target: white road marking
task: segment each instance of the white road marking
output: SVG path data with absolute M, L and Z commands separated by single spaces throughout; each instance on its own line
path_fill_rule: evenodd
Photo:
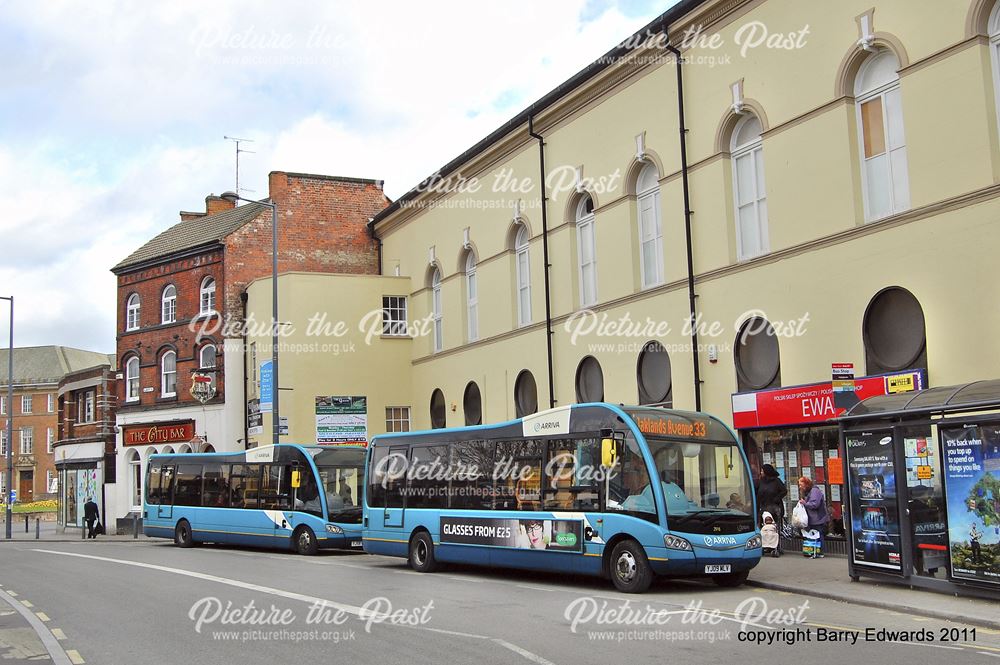
M 58 640 L 66 640 L 66 635 L 62 630 L 58 628 L 52 628 L 51 631 L 54 637 Z
M 33 605 L 30 601 L 26 600 L 21 600 L 22 605 L 23 605 L 28 608 L 32 608 L 34 606 Z
M 317 597 L 193 571 L 142 562 L 132 561 L 101 556 L 42 549 L 34 549 L 33 551 L 55 555 L 81 558 L 137 567 L 190 577 L 303 602 L 313 605 L 322 602 L 327 606 L 339 610 L 363 620 L 376 619 L 383 621 L 390 618 L 389 614 L 378 613 L 359 607 Z M 454 632 L 450 634 L 472 637 L 478 639 L 488 639 L 506 648 L 539 665 L 555 665 L 542 657 L 503 639 Z M 443 631 L 422 626 L 405 626 L 420 630 L 432 630 L 439 633 Z
M 978 651 L 979 654 L 991 656 L 996 658 L 1000 658 L 1000 654 L 990 652 L 982 651 Z
M 8 604 L 24 617 L 35 631 L 55 665 L 70 665 L 72 661 L 49 629 L 34 615 L 11 597 L 11 592 L 0 591 L 0 599 Z
M 67 650 L 66 653 L 70 660 L 73 665 L 82 665 L 86 662 L 79 653 L 78 651 L 74 650 Z
M 43 612 L 38 611 L 40 612 L 36 612 L 36 616 L 43 622 L 47 622 L 51 619 Z

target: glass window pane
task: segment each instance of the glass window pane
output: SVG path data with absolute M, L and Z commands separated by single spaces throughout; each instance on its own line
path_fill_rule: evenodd
M 495 493 L 495 510 L 525 510 L 532 511 L 540 509 L 540 491 L 542 467 L 541 460 L 543 445 L 541 441 L 498 441 L 494 463 Z
M 897 212 L 908 209 L 910 204 L 908 186 L 908 177 L 906 153 L 906 147 L 901 147 L 890 152 L 889 156 L 890 160 L 892 179 L 892 191 L 894 206 L 894 211 Z
M 762 149 L 758 148 L 752 154 L 754 159 L 756 182 L 756 199 L 763 199 L 766 195 L 763 158 Z
M 889 188 L 888 156 L 884 154 L 865 161 L 866 186 L 868 199 L 869 218 L 876 219 L 888 215 L 891 211 Z
M 736 175 L 736 182 L 737 204 L 741 206 L 752 201 L 755 197 L 755 192 L 753 178 L 753 159 L 751 154 L 746 154 L 737 158 L 735 171 Z
M 495 446 L 493 442 L 472 441 L 452 444 L 451 449 L 451 488 L 450 508 L 458 509 L 490 510 L 493 506 L 493 482 L 492 471 Z
M 201 501 L 202 481 L 202 464 L 182 464 L 177 466 L 174 497 L 174 504 L 180 506 L 199 506 Z
M 597 439 L 587 438 L 549 441 L 545 467 L 546 477 L 542 492 L 544 510 L 559 511 L 571 511 L 600 510 L 599 493 L 599 484 L 594 473 L 601 461 Z
M 744 257 L 754 256 L 760 252 L 760 242 L 755 208 L 753 202 L 741 207 L 738 212 L 739 216 L 739 226 L 741 247 Z
M 862 104 L 860 109 L 862 125 L 862 131 L 864 146 L 864 157 L 869 158 L 885 153 L 885 134 L 883 124 L 882 97 L 877 97 Z
M 887 121 L 888 148 L 891 150 L 905 146 L 904 131 L 900 89 L 898 87 L 887 91 L 884 96 L 885 100 L 885 113 Z

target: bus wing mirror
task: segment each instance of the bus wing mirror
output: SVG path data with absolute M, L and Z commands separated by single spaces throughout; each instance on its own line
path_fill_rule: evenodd
M 601 441 L 601 452 L 602 466 L 606 468 L 612 468 L 617 464 L 618 456 L 618 442 L 613 438 L 603 438 Z

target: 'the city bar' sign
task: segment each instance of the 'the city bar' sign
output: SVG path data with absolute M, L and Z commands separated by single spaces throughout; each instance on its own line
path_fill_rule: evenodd
M 136 425 L 127 425 L 123 427 L 123 445 L 136 445 L 170 443 L 185 443 L 194 438 L 195 433 L 194 420 L 156 423 L 148 423 Z

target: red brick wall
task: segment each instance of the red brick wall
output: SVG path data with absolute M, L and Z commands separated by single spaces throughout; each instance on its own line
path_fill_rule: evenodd
M 367 229 L 368 220 L 388 204 L 380 183 L 279 172 L 269 174 L 269 197 L 278 204 L 279 246 L 279 272 L 296 271 L 362 274 L 378 274 L 377 247 Z M 241 308 L 240 295 L 252 280 L 272 274 L 271 245 L 272 241 L 270 209 L 226 238 L 225 280 L 227 285 L 225 296 L 227 310 L 237 314 Z
M 190 395 L 191 373 L 200 366 L 198 354 L 202 346 L 209 341 L 216 343 L 217 394 L 212 403 L 224 401 L 224 374 L 221 332 L 216 331 L 205 339 L 197 338 L 203 324 L 210 331 L 225 313 L 223 298 L 225 277 L 222 265 L 223 250 L 215 249 L 193 257 L 185 258 L 124 274 L 118 275 L 117 354 L 119 370 L 124 378 L 129 355 L 138 354 L 140 361 L 140 406 L 198 404 Z M 160 398 L 160 357 L 167 347 L 177 352 L 177 389 L 175 398 Z M 200 290 L 203 279 L 209 275 L 216 280 L 216 310 L 220 313 L 208 319 L 199 318 Z M 177 288 L 176 323 L 161 324 L 161 294 L 169 283 Z M 127 301 L 132 293 L 139 294 L 141 302 L 139 330 L 125 332 Z M 136 402 L 126 402 L 127 382 L 123 379 L 118 386 L 119 408 L 128 409 L 136 407 Z M 192 319 L 195 324 L 195 332 L 191 330 Z M 153 392 L 143 392 L 144 388 L 151 388 Z
M 20 493 L 20 470 L 33 470 L 33 500 L 52 498 L 56 495 L 47 493 L 46 480 L 46 471 L 51 472 L 55 478 L 54 457 L 47 451 L 47 431 L 50 427 L 56 436 L 58 424 L 57 410 L 58 402 L 56 398 L 57 388 L 54 384 L 50 387 L 27 390 L 14 390 L 14 406 L 8 405 L 7 413 L 0 415 L 0 426 L 6 431 L 8 415 L 14 414 L 12 448 L 14 466 L 13 483 L 12 487 L 18 491 L 18 501 L 26 500 Z M 33 433 L 33 447 L 31 456 L 21 456 L 20 451 L 21 438 L 20 433 L 21 428 L 31 428 Z M 32 407 L 30 413 L 22 413 L 21 408 L 23 394 L 32 394 Z M 52 413 L 47 412 L 47 397 L 49 393 L 53 395 L 54 404 Z M 6 473 L 5 464 L 1 472 Z M 4 388 L 4 396 L 6 399 L 6 388 Z

